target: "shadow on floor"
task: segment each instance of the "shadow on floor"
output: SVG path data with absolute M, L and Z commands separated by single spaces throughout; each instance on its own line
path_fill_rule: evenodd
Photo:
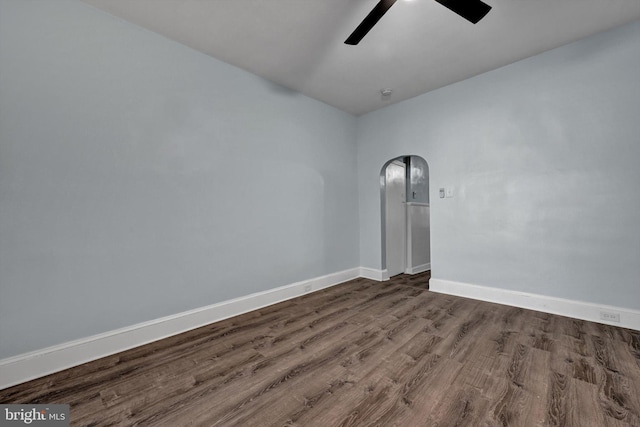
M 388 284 L 393 284 L 410 286 L 417 287 L 423 289 L 429 289 L 429 282 L 431 275 L 431 271 L 429 270 L 422 273 L 414 274 L 413 275 L 407 274 L 403 274 L 397 275 L 393 277 L 389 280 Z

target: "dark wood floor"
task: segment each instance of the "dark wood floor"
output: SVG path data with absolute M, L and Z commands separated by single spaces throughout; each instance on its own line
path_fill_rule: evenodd
M 398 277 L 383 283 L 360 279 L 198 329 L 1 391 L 1 403 L 70 403 L 73 425 L 332 426 L 640 426 L 640 332 L 542 313 L 428 292 L 428 274 Z

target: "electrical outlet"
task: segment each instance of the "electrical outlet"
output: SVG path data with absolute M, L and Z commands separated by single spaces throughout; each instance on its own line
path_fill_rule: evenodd
M 601 311 L 600 314 L 600 319 L 603 320 L 613 322 L 620 322 L 620 313 L 612 312 Z
M 304 286 L 304 292 L 307 293 L 312 291 L 312 286 L 311 284 L 307 284 L 305 285 Z

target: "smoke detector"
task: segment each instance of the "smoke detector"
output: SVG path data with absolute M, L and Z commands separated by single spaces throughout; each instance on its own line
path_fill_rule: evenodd
M 386 100 L 390 99 L 391 95 L 393 91 L 389 88 L 385 88 L 380 91 L 382 100 Z

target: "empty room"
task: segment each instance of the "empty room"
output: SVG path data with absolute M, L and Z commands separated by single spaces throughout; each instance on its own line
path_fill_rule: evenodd
M 147 426 L 640 426 L 640 2 L 636 0 L 0 0 L 0 425 Z

